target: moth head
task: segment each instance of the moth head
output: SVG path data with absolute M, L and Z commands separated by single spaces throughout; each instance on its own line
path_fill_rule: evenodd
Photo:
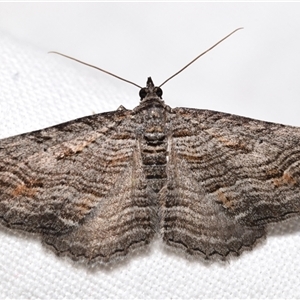
M 157 97 L 161 99 L 162 97 L 163 92 L 161 88 L 159 87 L 155 87 L 151 78 L 150 76 L 147 81 L 146 87 L 140 89 L 139 95 L 141 99 L 141 101 L 145 99 L 146 98 L 157 98 Z

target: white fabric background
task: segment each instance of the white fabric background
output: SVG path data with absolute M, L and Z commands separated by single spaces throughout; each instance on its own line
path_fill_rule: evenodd
M 164 99 L 171 107 L 182 106 L 218 110 L 270 121 L 299 126 L 300 70 L 300 38 L 299 3 L 284 4 L 156 3 L 109 4 L 105 3 L 83 4 L 16 4 L 0 3 L 0 138 L 43 128 L 83 116 L 115 109 L 121 104 L 128 108 L 136 106 L 139 100 L 137 89 L 108 76 L 53 55 L 47 54 L 47 50 L 56 50 L 86 61 L 143 85 L 150 74 L 157 85 L 174 73 L 195 56 L 237 27 L 244 26 L 244 30 L 234 35 L 164 87 Z M 300 298 L 300 230 L 299 219 L 272 227 L 268 239 L 258 247 L 225 265 L 218 264 L 206 265 L 198 261 L 189 261 L 177 255 L 164 251 L 159 243 L 155 243 L 149 252 L 142 255 L 136 255 L 129 260 L 109 270 L 101 268 L 93 270 L 64 259 L 59 258 L 43 247 L 37 237 L 0 228 L 0 298 L 7 298 L 171 298 Z

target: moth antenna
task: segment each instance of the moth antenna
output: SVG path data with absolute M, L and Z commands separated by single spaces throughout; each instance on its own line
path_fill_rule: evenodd
M 193 63 L 199 58 L 211 50 L 219 44 L 229 37 L 237 31 L 243 29 L 243 27 L 241 27 L 236 29 L 226 36 L 220 40 L 215 44 L 205 51 L 199 55 L 185 66 L 177 72 L 162 83 L 159 87 L 163 86 L 164 84 L 180 73 L 189 66 Z
M 130 81 L 114 74 L 105 70 L 95 66 L 82 61 L 64 54 L 54 51 L 50 51 L 47 53 L 52 53 L 57 54 L 59 55 L 75 61 L 85 65 L 96 69 L 114 77 L 126 82 L 135 86 L 141 89 L 142 89 L 142 87 L 133 82 Z

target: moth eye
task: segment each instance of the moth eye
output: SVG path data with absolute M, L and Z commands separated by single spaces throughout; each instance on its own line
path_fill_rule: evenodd
M 140 98 L 143 99 L 145 98 L 148 92 L 148 89 L 144 88 L 142 88 L 139 93 Z
M 160 87 L 156 87 L 154 91 L 155 91 L 156 95 L 161 98 L 161 97 L 163 93 L 162 89 Z

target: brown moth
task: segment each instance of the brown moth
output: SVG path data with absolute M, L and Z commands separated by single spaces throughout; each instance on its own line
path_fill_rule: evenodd
M 245 249 L 251 249 L 254 244 L 266 235 L 266 227 L 269 223 L 278 222 L 300 214 L 300 128 L 271 123 L 214 111 L 185 108 L 171 108 L 162 101 L 162 90 L 148 78 L 147 87 L 140 90 L 140 104 L 131 111 L 121 106 L 118 110 L 85 117 L 48 128 L 0 140 L 0 219 L 2 224 L 7 227 L 40 234 L 42 241 L 60 255 L 66 255 L 75 260 L 83 258 L 89 262 L 110 262 L 150 243 L 155 236 L 160 236 L 163 241 L 172 248 L 180 249 L 189 254 L 201 256 L 208 259 L 225 258 L 232 254 L 239 254 Z

